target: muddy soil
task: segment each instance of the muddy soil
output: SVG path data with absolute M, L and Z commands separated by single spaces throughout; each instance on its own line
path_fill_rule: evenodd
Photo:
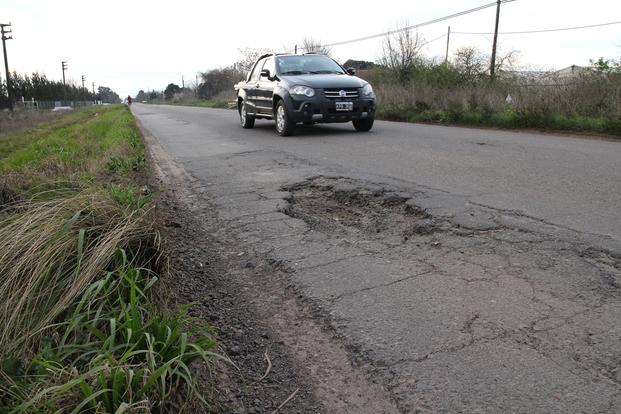
M 336 182 L 324 176 L 291 186 L 285 186 L 283 190 L 292 192 L 287 199 L 292 206 L 284 212 L 289 216 L 303 220 L 308 224 L 310 229 L 326 233 L 338 233 L 368 240 L 376 240 L 387 237 L 400 237 L 406 240 L 413 234 L 429 233 L 435 231 L 435 224 L 430 216 L 413 204 L 406 204 L 413 195 L 407 192 L 387 191 L 381 187 L 373 187 L 353 180 L 342 178 Z

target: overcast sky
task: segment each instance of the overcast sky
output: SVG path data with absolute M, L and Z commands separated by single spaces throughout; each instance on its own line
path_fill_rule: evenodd
M 197 72 L 230 64 L 238 57 L 238 48 L 251 47 L 281 50 L 309 37 L 328 43 L 384 32 L 404 22 L 414 24 L 486 4 L 492 0 L 463 0 L 441 1 L 417 0 L 383 0 L 379 2 L 316 0 L 310 2 L 206 1 L 177 0 L 173 1 L 107 0 L 103 1 L 53 0 L 2 0 L 0 7 L 0 23 L 12 22 L 14 39 L 7 42 L 10 69 L 23 72 L 43 71 L 49 78 L 62 79 L 61 60 L 67 60 L 69 65 L 68 78 L 77 82 L 84 73 L 90 88 L 91 83 L 108 86 L 124 97 L 141 89 L 162 89 L 170 82 L 181 83 L 181 76 L 192 82 Z M 621 24 L 604 27 L 552 33 L 499 36 L 500 51 L 519 50 L 519 66 L 541 69 L 561 68 L 574 64 L 587 66 L 589 59 L 601 57 L 621 59 Z M 589 25 L 621 20 L 621 0 L 517 0 L 501 6 L 500 31 L 518 31 Z M 478 12 L 422 28 L 419 32 L 427 41 L 443 35 L 450 24 L 452 31 L 492 32 L 494 28 L 495 8 L 489 8 Z M 335 56 L 341 62 L 347 59 L 376 60 L 381 53 L 381 38 L 332 48 Z M 453 51 L 462 46 L 475 46 L 488 53 L 491 49 L 492 35 L 453 35 L 449 47 Z M 430 56 L 443 57 L 446 45 L 446 36 L 427 45 L 424 51 Z

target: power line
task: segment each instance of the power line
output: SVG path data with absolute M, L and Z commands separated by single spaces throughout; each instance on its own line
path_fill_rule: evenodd
M 441 39 L 447 36 L 447 33 L 445 33 L 441 35 L 428 41 L 426 41 L 419 46 L 421 47 L 425 46 L 431 43 Z
M 330 47 L 353 43 L 387 36 L 393 34 L 407 31 L 436 23 L 478 11 L 491 7 L 497 6 L 497 2 L 495 0 L 494 2 L 470 9 L 449 15 L 402 28 L 377 34 L 362 37 L 344 41 L 341 41 L 323 45 L 325 47 Z M 501 0 L 501 3 L 508 3 L 516 0 Z M 305 48 L 297 48 L 301 50 Z
M 550 32 L 565 31 L 583 29 L 598 27 L 621 24 L 621 20 L 612 22 L 597 24 L 583 26 L 567 27 L 563 28 L 545 29 L 525 31 L 521 31 L 499 32 L 498 34 L 504 35 L 519 34 L 542 33 Z M 490 35 L 495 33 L 485 32 L 465 32 L 453 31 L 452 33 L 456 34 L 473 35 Z

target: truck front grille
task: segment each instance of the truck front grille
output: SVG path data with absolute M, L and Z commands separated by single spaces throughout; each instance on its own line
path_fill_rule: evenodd
M 336 100 L 346 99 L 349 100 L 354 99 L 358 99 L 358 88 L 332 88 L 330 89 L 324 89 L 324 95 L 327 99 Z M 343 90 L 344 94 L 341 92 Z

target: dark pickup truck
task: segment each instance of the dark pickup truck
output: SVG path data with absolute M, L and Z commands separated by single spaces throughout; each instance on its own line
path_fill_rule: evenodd
M 311 124 L 320 123 L 352 122 L 356 131 L 368 131 L 373 127 L 376 105 L 376 99 L 371 84 L 355 76 L 355 70 L 344 68 L 328 56 L 314 53 L 300 54 L 266 54 L 259 58 L 245 80 L 235 85 L 240 122 L 243 128 L 252 128 L 256 119 L 275 119 L 277 133 L 282 136 L 292 135 L 297 123 Z

